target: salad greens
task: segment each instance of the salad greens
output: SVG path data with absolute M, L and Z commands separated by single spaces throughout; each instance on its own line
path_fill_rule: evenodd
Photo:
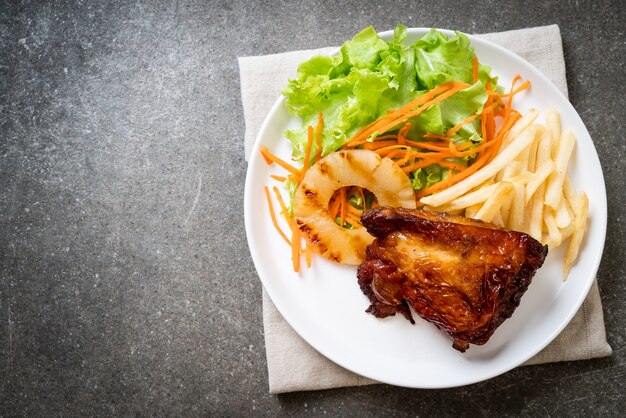
M 284 134 L 292 142 L 293 158 L 303 160 L 307 134 L 307 126 L 316 124 L 319 112 L 324 115 L 324 128 L 322 134 L 322 156 L 338 150 L 361 128 L 382 116 L 389 110 L 399 107 L 444 83 L 452 81 L 467 83 L 471 86 L 433 106 L 412 119 L 408 137 L 415 141 L 421 141 L 425 133 L 444 135 L 446 131 L 470 116 L 481 112 L 488 97 L 487 82 L 495 89 L 498 79 L 491 75 L 490 67 L 478 64 L 478 80 L 474 83 L 473 62 L 475 53 L 467 36 L 458 32 L 451 38 L 433 28 L 414 44 L 406 45 L 407 31 L 406 26 L 398 25 L 390 42 L 382 40 L 371 25 L 341 46 L 339 53 L 334 56 L 315 56 L 299 66 L 296 78 L 292 79 L 283 90 L 288 111 L 302 119 L 302 128 L 288 131 Z M 418 190 L 445 179 L 449 170 L 434 164 L 409 173 L 414 188 Z M 464 125 L 451 139 L 458 145 L 470 142 L 478 145 L 482 140 L 479 119 L 477 119 Z M 467 166 L 470 162 L 469 157 L 456 159 L 455 163 Z

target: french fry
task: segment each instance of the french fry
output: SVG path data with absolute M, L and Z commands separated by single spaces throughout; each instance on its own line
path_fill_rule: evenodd
M 537 167 L 536 163 L 539 144 L 541 139 L 546 132 L 546 128 L 541 125 L 538 125 L 538 129 L 535 137 L 535 141 L 531 144 L 530 151 L 528 161 L 528 165 L 527 167 L 530 172 L 535 172 Z
M 506 227 L 509 225 L 510 212 L 511 204 L 511 199 L 506 200 L 500 209 L 501 214 L 503 223 L 503 226 Z
M 554 164 L 550 159 L 540 167 L 536 171 L 526 185 L 525 196 L 525 201 L 527 205 L 535 193 L 539 188 L 540 185 L 544 184 L 549 175 L 553 172 L 554 168 Z
M 545 112 L 544 117 L 546 123 L 546 127 L 551 136 L 551 158 L 556 158 L 556 154 L 558 147 L 559 140 L 561 136 L 560 114 L 556 109 L 550 108 Z
M 563 229 L 567 227 L 572 221 L 572 216 L 571 218 L 568 210 L 566 198 L 563 196 L 560 201 L 559 206 L 556 212 L 556 224 L 559 229 Z
M 551 135 L 547 129 L 546 131 L 541 137 L 538 145 L 536 162 L 535 167 L 539 168 L 549 161 L 551 161 L 551 154 L 552 140 Z M 537 169 L 534 171 L 537 172 Z
M 565 279 L 578 255 L 585 232 L 588 214 L 589 201 L 585 193 L 577 194 L 567 172 L 568 166 L 577 141 L 572 130 L 561 131 L 560 114 L 553 108 L 544 113 L 545 125 L 534 124 L 539 112 L 533 109 L 515 124 L 505 139 L 499 154 L 487 165 L 462 181 L 444 190 L 421 199 L 426 208 L 451 213 L 464 213 L 468 217 L 490 222 L 509 229 L 527 233 L 552 249 L 561 245 L 565 240 L 569 240 L 562 272 Z
M 524 216 L 525 212 L 524 193 L 524 185 L 516 183 L 513 186 L 513 193 L 511 207 L 510 211 L 509 218 L 508 228 L 515 231 L 524 232 Z
M 555 158 L 555 163 L 556 169 L 549 177 L 546 187 L 545 204 L 555 210 L 557 210 L 559 205 L 560 200 L 563 194 L 563 186 L 567 172 L 567 166 L 576 142 L 576 138 L 570 128 L 562 133 Z
M 575 222 L 571 222 L 568 226 L 560 230 L 562 240 L 564 241 L 570 237 L 575 231 Z
M 523 169 L 525 168 L 521 162 L 519 161 L 513 161 L 505 167 L 500 173 L 502 173 L 502 180 L 504 180 L 509 179 L 518 175 L 522 173 Z
M 528 234 L 539 241 L 542 241 L 544 220 L 543 218 L 544 208 L 544 196 L 545 186 L 542 182 L 533 195 L 530 206 L 530 219 L 528 229 Z
M 475 218 L 476 213 L 479 211 L 482 205 L 482 203 L 478 203 L 474 205 L 468 207 L 465 212 L 465 216 L 469 218 Z
M 541 125 L 535 124 L 535 137 L 532 143 L 516 157 L 516 161 L 520 163 L 522 167 L 522 172 L 528 170 L 533 171 L 535 166 L 537 147 L 537 143 L 545 131 L 545 128 Z
M 498 210 L 495 215 L 491 221 L 493 223 L 500 226 L 504 227 L 504 221 L 502 217 L 501 210 Z
M 588 215 L 589 201 L 587 196 L 583 191 L 580 195 L 579 203 L 577 208 L 574 222 L 575 226 L 574 231 L 571 237 L 569 245 L 566 252 L 564 265 L 563 268 L 563 276 L 565 281 L 569 274 L 571 268 L 578 255 L 586 228 Z
M 530 204 L 530 216 L 528 228 L 529 234 L 536 239 L 544 243 L 543 235 L 544 225 L 544 206 L 545 184 L 546 178 L 554 168 L 554 164 L 551 159 L 551 154 L 552 140 L 550 130 L 548 128 L 541 137 L 538 144 L 536 160 L 535 163 L 536 169 L 532 179 L 526 184 L 525 197 L 526 204 Z
M 574 210 L 578 207 L 578 200 L 579 198 L 568 176 L 566 176 L 564 183 L 563 191 L 566 198 L 570 207 Z
M 544 220 L 546 227 L 548 231 L 550 241 L 555 249 L 557 247 L 562 243 L 562 236 L 556 223 L 556 219 L 554 211 L 548 208 L 544 208 Z
M 490 223 L 496 215 L 502 205 L 509 197 L 513 189 L 513 184 L 506 182 L 500 182 L 496 190 L 483 205 L 480 209 L 474 216 L 475 219 L 479 219 Z
M 536 127 L 531 126 L 511 142 L 509 146 L 505 148 L 488 164 L 458 183 L 442 191 L 429 196 L 423 197 L 420 201 L 422 204 L 432 206 L 440 206 L 462 195 L 477 185 L 494 176 L 508 164 L 516 158 L 519 153 L 531 144 L 534 139 Z
M 527 128 L 532 125 L 539 115 L 539 111 L 535 108 L 531 108 L 520 120 L 516 122 L 504 139 L 501 147 L 504 148 L 508 146 L 511 143 Z
M 492 183 L 477 189 L 457 198 L 442 206 L 434 208 L 436 210 L 445 212 L 449 212 L 460 209 L 463 209 L 476 204 L 485 202 L 496 190 L 498 188 L 498 184 Z

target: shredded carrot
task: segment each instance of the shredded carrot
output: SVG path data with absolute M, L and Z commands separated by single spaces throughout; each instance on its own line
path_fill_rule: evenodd
M 371 141 L 365 140 L 352 142 L 347 144 L 342 147 L 345 148 L 354 148 L 360 146 L 366 149 L 369 149 L 368 146 L 375 145 L 380 142 L 387 140 L 394 140 L 395 143 L 397 143 L 398 138 L 396 134 L 391 134 L 387 135 L 377 136 L 375 141 Z
M 433 139 L 438 139 L 444 141 L 448 141 L 449 139 L 447 136 L 434 134 L 432 133 L 427 133 L 423 136 L 426 138 Z
M 292 259 L 294 270 L 295 272 L 299 272 L 300 266 L 301 239 L 300 232 L 296 224 L 290 216 L 286 205 L 277 187 L 274 185 L 273 190 L 278 200 L 282 211 L 289 224 L 292 234 L 291 246 L 292 250 Z
M 315 131 L 315 137 L 316 149 L 317 147 L 316 153 L 313 159 L 317 162 L 321 157 L 322 153 L 322 144 L 323 122 L 323 113 L 319 111 L 318 118 L 318 122 Z
M 362 149 L 372 150 L 372 151 L 388 146 L 397 145 L 398 143 L 397 138 L 396 136 L 396 140 L 389 140 L 372 142 L 368 142 L 364 144 L 363 143 Z
M 380 155 L 386 155 L 391 151 L 400 149 L 403 150 L 410 149 L 411 148 L 405 145 L 391 145 L 389 146 L 380 148 L 374 151 Z
M 297 176 L 301 175 L 300 174 L 300 170 L 297 169 L 270 152 L 265 146 L 262 146 L 260 150 L 261 153 L 268 164 L 276 163 L 291 173 Z
M 445 143 L 437 141 L 438 142 L 429 142 L 423 141 L 425 142 L 412 141 L 407 139 L 405 142 L 406 144 L 414 147 L 421 148 L 425 150 L 440 151 L 444 150 L 448 148 L 447 142 Z
M 451 83 L 445 83 L 433 89 L 406 105 L 391 112 L 363 128 L 348 141 L 348 144 L 365 140 L 377 131 L 379 134 L 385 133 L 404 121 L 418 115 L 429 108 L 433 105 L 444 100 L 462 89 L 469 87 L 469 85 L 465 83 L 449 82 Z
M 306 244 L 304 249 L 305 253 L 305 257 L 306 267 L 309 268 L 311 267 L 312 261 L 312 253 L 311 246 L 307 244 Z
M 329 213 L 331 217 L 331 218 L 336 219 L 340 209 L 341 201 L 337 196 L 334 196 L 331 200 L 330 204 L 329 205 Z
M 524 85 L 524 89 L 515 89 L 515 85 L 522 77 L 518 75 L 513 79 L 509 96 L 501 113 L 503 119 L 502 126 L 497 134 L 495 134 L 495 121 L 493 118 L 495 106 L 498 102 L 489 105 L 485 118 L 486 126 L 482 144 L 475 148 L 466 152 L 456 152 L 458 156 L 470 155 L 480 152 L 478 158 L 472 165 L 445 179 L 416 193 L 417 199 L 444 189 L 459 182 L 490 162 L 498 153 L 503 139 L 506 134 L 519 119 L 521 115 L 512 109 L 512 98 L 518 92 L 529 87 Z M 487 87 L 489 91 L 489 84 Z
M 439 95 L 435 98 L 427 102 L 422 106 L 414 110 L 410 111 L 395 118 L 385 124 L 380 128 L 380 132 L 386 132 L 395 127 L 399 124 L 408 119 L 418 116 L 433 105 L 438 103 L 444 100 L 466 87 L 467 85 L 463 83 L 452 88 L 446 91 Z
M 292 257 L 293 267 L 295 272 L 300 272 L 300 261 L 301 243 L 300 230 L 295 226 L 294 222 L 291 227 L 292 231 Z
M 423 159 L 419 161 L 408 166 L 403 167 L 402 169 L 405 173 L 409 173 L 418 169 L 426 167 L 437 163 L 443 160 L 447 156 L 443 155 L 436 155 L 436 156 L 427 159 Z
M 305 148 L 304 165 L 301 171 L 300 182 L 304 179 L 304 176 L 310 165 L 311 151 L 314 135 L 314 131 L 313 127 L 309 125 L 308 128 L 308 133 L 307 140 Z
M 450 168 L 458 172 L 462 171 L 468 167 L 446 160 L 440 160 L 438 164 L 446 168 Z
M 446 188 L 460 181 L 476 171 L 483 166 L 489 157 L 489 152 L 486 152 L 479 157 L 475 162 L 464 170 L 455 175 L 447 177 L 446 179 L 432 185 L 421 190 L 416 193 L 416 196 L 418 199 L 422 197 L 435 192 Z
M 341 201 L 340 210 L 340 218 L 341 226 L 344 226 L 346 216 L 346 212 L 348 203 L 347 204 L 346 189 L 341 187 L 340 192 L 340 203 Z
M 408 122 L 399 130 L 398 135 L 398 143 L 400 144 L 404 144 L 405 142 L 406 136 L 409 130 L 410 130 L 411 124 L 412 123 Z
M 362 187 L 358 186 L 357 188 L 362 200 L 362 206 L 364 210 L 366 207 L 366 201 L 364 192 Z
M 271 199 L 268 187 L 264 186 L 265 193 L 267 200 L 271 218 L 273 224 L 275 229 L 279 232 L 280 236 L 284 239 L 287 244 L 291 246 L 292 244 L 280 227 L 277 221 Z
M 505 136 L 520 118 L 521 114 L 512 108 L 512 101 L 515 95 L 529 88 L 531 83 L 527 80 L 518 85 L 522 77 L 518 75 L 513 78 L 509 92 L 501 94 L 491 87 L 491 82 L 486 82 L 487 98 L 481 111 L 462 120 L 442 134 L 425 133 L 420 141 L 407 138 L 411 127 L 410 120 L 470 85 L 465 83 L 451 82 L 442 84 L 399 108 L 387 111 L 384 115 L 360 129 L 343 145 L 341 149 L 357 148 L 371 150 L 383 157 L 392 158 L 406 174 L 436 164 L 448 169 L 448 176 L 442 181 L 416 192 L 417 205 L 421 206 L 419 198 L 442 190 L 468 177 L 489 163 L 497 154 Z M 323 152 L 322 136 L 324 123 L 323 114 L 319 112 L 316 127 L 308 126 L 306 143 L 303 151 L 304 159 L 302 168 L 298 169 L 275 155 L 263 146 L 260 151 L 267 164 L 277 164 L 289 172 L 288 176 L 270 175 L 277 181 L 292 181 L 299 185 L 312 163 L 319 161 Z M 362 227 L 360 218 L 366 208 L 366 193 L 362 187 L 340 188 L 332 196 L 328 205 L 328 213 L 342 227 Z M 301 265 L 301 255 L 305 256 L 306 267 L 310 267 L 313 248 L 306 240 L 302 247 L 302 235 L 295 221 L 290 215 L 278 188 L 272 188 L 291 231 L 291 241 L 280 227 L 272 204 L 269 188 L 264 187 L 273 224 L 283 239 L 291 248 L 294 271 L 299 272 Z M 480 122 L 481 143 L 477 145 L 470 141 L 457 146 L 452 139 L 464 126 L 477 120 Z M 472 75 L 474 84 L 479 80 L 479 61 L 475 56 L 472 61 Z M 455 162 L 453 157 L 475 157 L 474 162 L 469 167 Z M 348 198 L 356 194 L 361 196 L 362 207 L 357 207 L 348 202 Z M 379 204 L 374 200 L 369 206 L 375 207 Z M 497 123 L 495 118 L 502 118 Z
M 458 123 L 453 127 L 448 130 L 445 135 L 448 138 L 455 134 L 465 125 L 471 122 L 477 118 L 482 114 L 478 113 L 473 115 L 472 115 Z M 490 105 L 489 107 L 483 107 L 482 112 L 488 112 L 494 109 L 498 103 Z

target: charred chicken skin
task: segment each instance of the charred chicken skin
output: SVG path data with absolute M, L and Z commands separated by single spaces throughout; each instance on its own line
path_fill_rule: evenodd
M 499 325 L 513 314 L 536 272 L 542 265 L 547 254 L 547 248 L 527 234 L 505 230 L 495 225 L 459 216 L 453 216 L 430 211 L 384 207 L 380 207 L 364 212 L 361 222 L 376 239 L 368 246 L 365 260 L 358 268 L 358 279 L 361 289 L 371 302 L 367 311 L 380 318 L 400 313 L 413 323 L 409 306 L 421 317 L 453 337 L 453 347 L 463 353 L 471 344 L 481 345 L 486 343 Z

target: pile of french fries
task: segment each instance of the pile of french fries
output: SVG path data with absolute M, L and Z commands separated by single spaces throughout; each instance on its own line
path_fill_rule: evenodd
M 567 279 L 569 271 L 577 257 L 586 230 L 589 202 L 586 193 L 576 194 L 567 172 L 569 162 L 574 150 L 576 138 L 571 129 L 561 131 L 559 112 L 552 108 L 544 113 L 545 126 L 535 122 L 540 112 L 536 109 L 532 109 L 516 123 L 505 139 L 498 154 L 490 163 L 460 182 L 442 191 L 420 199 L 427 209 L 457 214 L 497 224 L 511 230 L 527 233 L 551 249 L 556 248 L 569 239 L 563 267 L 563 280 Z

